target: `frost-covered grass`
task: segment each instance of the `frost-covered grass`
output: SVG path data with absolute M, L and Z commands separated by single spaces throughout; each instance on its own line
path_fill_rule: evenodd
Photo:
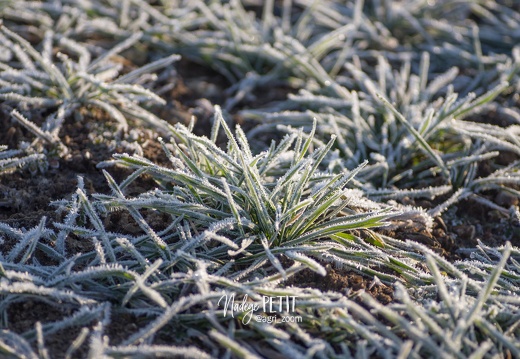
M 41 141 L 51 147 L 51 151 L 63 156 L 67 154 L 67 148 L 61 143 L 59 134 L 66 117 L 73 115 L 80 117 L 80 109 L 85 107 L 91 109 L 96 107 L 102 110 L 112 119 L 117 121 L 119 131 L 128 132 L 127 118 L 143 120 L 158 130 L 166 130 L 166 123 L 144 108 L 141 104 L 162 103 L 166 102 L 162 98 L 142 86 L 154 79 L 153 72 L 169 65 L 179 57 L 174 55 L 158 60 L 120 76 L 123 64 L 114 62 L 112 58 L 136 43 L 143 34 L 137 33 L 93 59 L 93 53 L 87 47 L 49 29 L 45 33 L 40 46 L 42 50 L 38 51 L 26 40 L 2 25 L 0 32 L 0 38 L 7 61 L 1 65 L 0 79 L 2 86 L 0 97 L 5 103 L 16 108 L 10 114 Z M 52 110 L 41 127 L 37 126 L 18 111 L 29 113 L 36 108 L 39 112 L 44 109 Z M 69 52 L 76 60 L 64 53 Z M 57 47 L 60 51 L 55 54 Z
M 14 122 L 37 137 L 32 143 L 21 143 L 15 150 L 0 146 L 0 179 L 20 167 L 29 174 L 55 156 L 67 157 L 62 123 L 67 119 L 84 120 L 81 114 L 97 108 L 119 127 L 121 139 L 128 135 L 128 120 L 161 133 L 160 141 L 169 163 L 157 163 L 141 154 L 119 154 L 99 165 L 111 190 L 109 194 L 89 193 L 81 176 L 73 197 L 53 202 L 62 219 L 49 221 L 44 216 L 33 229 L 0 222 L 0 355 L 8 357 L 51 358 L 46 341 L 65 330 L 78 330 L 78 336 L 63 345 L 69 359 L 86 352 L 90 358 L 175 356 L 196 357 L 400 357 L 520 357 L 520 250 L 506 242 L 495 248 L 480 242 L 477 247 L 464 249 L 465 260 L 450 262 L 422 244 L 389 236 L 405 227 L 431 231 L 434 218 L 464 198 L 490 207 L 516 226 L 519 219 L 519 206 L 503 207 L 484 196 L 491 190 L 519 197 L 519 160 L 500 165 L 495 160 L 502 155 L 520 156 L 520 47 L 520 12 L 505 1 L 320 1 L 162 1 L 153 6 L 145 1 L 9 1 L 0 3 L 0 103 Z M 221 110 L 218 105 L 206 137 L 193 134 L 193 125 L 172 125 L 153 112 L 151 105 L 163 103 L 177 55 L 212 67 L 231 83 Z M 329 270 L 356 272 L 371 281 L 370 286 L 394 286 L 394 301 L 384 306 L 365 291 L 340 292 L 298 287 L 293 277 L 312 271 L 324 277 Z M 295 307 L 283 312 L 302 321 L 275 324 L 260 321 L 247 310 L 225 311 L 222 298 L 233 296 L 260 303 L 267 297 L 297 297 Z M 8 313 L 11 306 L 29 301 L 43 302 L 60 313 L 59 319 L 37 323 L 23 332 L 15 331 Z M 281 85 L 291 90 L 286 99 L 251 109 L 255 94 Z M 229 113 L 245 105 L 240 114 L 256 124 L 247 132 L 229 124 Z M 112 338 L 111 324 L 124 317 L 138 318 L 139 325 Z M 429 211 L 395 202 L 403 197 L 438 199 Z M 137 226 L 133 231 L 111 227 L 111 219 L 124 214 Z M 133 173 L 118 183 L 112 176 L 113 165 L 130 169 Z M 154 188 L 132 187 L 143 178 Z M 492 168 L 484 177 L 479 168 L 484 162 Z
M 7 146 L 0 146 L 0 175 L 1 175 L 15 171 L 18 168 L 27 165 L 33 164 L 32 168 L 37 169 L 39 161 L 43 162 L 45 156 L 42 154 L 34 154 L 23 157 L 15 157 L 24 151 L 18 150 L 7 150 Z

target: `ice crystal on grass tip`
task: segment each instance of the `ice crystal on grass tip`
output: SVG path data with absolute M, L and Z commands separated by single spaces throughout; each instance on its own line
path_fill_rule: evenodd
M 20 150 L 7 150 L 7 146 L 0 146 L 0 175 L 8 173 L 14 171 L 18 168 L 26 166 L 30 166 L 32 171 L 36 171 L 39 167 L 43 167 L 41 164 L 46 157 L 42 154 L 30 154 L 22 157 L 18 157 L 18 155 L 23 154 L 24 151 Z

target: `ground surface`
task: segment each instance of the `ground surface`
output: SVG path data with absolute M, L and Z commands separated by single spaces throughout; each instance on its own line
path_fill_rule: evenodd
M 112 159 L 113 154 L 131 152 L 140 146 L 144 157 L 158 164 L 169 164 L 168 160 L 158 141 L 159 134 L 134 122 L 129 122 L 134 134 L 122 137 L 116 134 L 115 125 L 104 112 L 82 109 L 83 121 L 79 122 L 72 116 L 67 117 L 59 136 L 70 151 L 66 157 L 53 159 L 43 168 L 22 168 L 12 173 L 0 176 L 0 221 L 16 228 L 31 228 L 37 226 L 43 216 L 49 224 L 64 218 L 50 202 L 71 198 L 76 191 L 79 176 L 83 177 L 87 193 L 110 194 L 110 189 L 99 165 Z M 467 249 L 474 249 L 480 242 L 491 247 L 501 247 L 508 239 L 515 247 L 520 247 L 520 224 L 512 220 L 511 216 L 469 198 L 457 203 L 435 219 L 432 230 L 417 227 L 413 222 L 392 230 L 380 229 L 380 233 L 402 241 L 411 240 L 422 244 L 451 263 L 470 258 Z M 162 95 L 167 104 L 154 107 L 152 111 L 171 124 L 179 122 L 188 124 L 192 117 L 196 119 L 194 134 L 210 136 L 214 104 L 224 104 L 230 97 L 226 91 L 231 85 L 224 76 L 201 64 L 184 59 L 175 65 L 176 71 L 172 89 Z M 368 308 L 356 295 L 363 290 L 384 306 L 394 303 L 394 288 L 352 270 L 326 265 L 327 274 L 323 277 L 307 268 L 293 276 L 285 285 L 300 288 L 315 288 L 325 292 L 339 292 Z M 53 322 L 73 313 L 74 308 L 59 307 L 36 297 L 11 303 L 6 311 L 10 325 L 8 329 L 18 334 L 33 330 L 37 322 Z M 248 131 L 257 124 L 240 115 L 241 110 L 261 108 L 266 104 L 285 100 L 288 94 L 297 93 L 289 85 L 274 87 L 257 87 L 250 97 L 242 101 L 227 114 L 233 125 L 238 124 Z M 118 345 L 149 322 L 148 317 L 119 312 L 115 309 L 104 333 L 110 337 L 110 345 Z M 35 136 L 11 119 L 9 104 L 0 103 L 0 144 L 16 149 L 21 142 L 32 142 Z M 45 343 L 51 358 L 61 358 L 80 332 L 79 327 L 71 327 L 45 336 Z M 136 236 L 142 231 L 129 214 L 121 211 L 111 213 L 102 219 L 106 230 Z M 498 157 L 479 163 L 476 177 L 484 177 L 496 170 L 519 160 L 520 156 L 510 151 L 502 151 Z M 480 194 L 485 199 L 504 208 L 513 208 L 520 203 L 516 196 L 490 189 Z M 203 346 L 198 340 L 172 337 L 171 331 L 164 329 L 156 334 L 153 344 L 177 344 Z M 449 194 L 432 199 L 399 198 L 398 203 L 430 209 L 448 199 Z M 94 244 L 71 235 L 66 244 L 69 255 L 93 251 Z M 143 210 L 142 215 L 154 230 L 161 231 L 171 218 L 164 214 Z M 145 176 L 132 184 L 125 194 L 130 196 L 140 194 L 153 189 L 157 184 L 149 177 Z M 476 115 L 466 120 L 506 127 L 512 123 L 498 115 Z M 119 184 L 131 171 L 110 165 L 107 170 Z M 4 256 L 17 244 L 13 239 L 7 237 L 0 250 Z M 75 354 L 84 358 L 90 350 L 86 341 Z M 279 133 L 270 133 L 260 139 L 266 143 L 271 139 L 279 139 Z M 36 254 L 41 264 L 55 265 L 47 257 Z M 147 62 L 138 58 L 135 63 L 126 64 L 132 68 Z M 41 125 L 45 113 L 39 118 L 31 118 L 35 123 Z M 224 136 L 216 142 L 224 148 L 226 140 Z M 103 137 L 103 141 L 96 141 L 92 134 Z M 37 344 L 34 339 L 30 345 L 37 351 Z M 92 330 L 94 322 L 87 327 Z M 362 237 L 366 234 L 355 232 Z M 511 354 L 505 349 L 506 356 Z
M 109 189 L 106 180 L 97 166 L 100 162 L 110 160 L 113 154 L 125 152 L 129 149 L 118 141 L 113 148 L 94 144 L 86 136 L 104 119 L 89 117 L 88 121 L 79 123 L 69 118 L 63 129 L 67 135 L 65 142 L 72 151 L 69 159 L 59 159 L 59 167 L 31 173 L 26 169 L 0 178 L 1 195 L 0 220 L 13 226 L 30 228 L 38 224 L 43 215 L 51 221 L 59 219 L 55 209 L 49 202 L 70 197 L 76 190 L 78 176 L 83 176 L 89 193 L 108 193 Z M 450 261 L 468 258 L 459 248 L 473 248 L 477 243 L 477 239 L 490 246 L 503 246 L 505 235 L 509 237 L 513 245 L 520 246 L 520 233 L 510 234 L 515 228 L 505 217 L 483 205 L 470 200 L 464 200 L 435 221 L 433 231 L 419 231 L 414 226 L 385 233 L 401 240 L 410 239 L 426 245 Z M 204 108 L 198 104 L 203 101 L 221 102 L 225 98 L 218 95 L 226 84 L 221 77 L 197 64 L 183 62 L 178 83 L 168 99 L 168 106 L 159 110 L 167 112 L 172 123 L 179 121 L 187 123 L 193 114 L 198 114 L 196 133 L 208 136 L 210 131 L 209 118 L 213 113 L 204 113 Z M 384 305 L 393 301 L 393 289 L 387 285 L 374 286 L 370 279 L 349 271 L 339 270 L 329 267 L 325 279 L 308 269 L 293 277 L 288 284 L 303 288 L 317 288 L 324 291 L 336 291 L 344 293 L 355 293 L 363 288 Z M 32 329 L 37 321 L 48 322 L 60 319 L 63 312 L 46 303 L 37 300 L 13 304 L 8 311 L 10 322 L 16 323 L 11 329 L 19 334 Z M 139 317 L 123 314 L 111 322 L 107 332 L 113 345 L 117 345 L 121 340 L 139 328 Z M 71 341 L 79 335 L 79 329 L 67 329 L 47 337 L 46 345 L 56 359 L 66 351 Z M 145 157 L 156 163 L 168 163 L 154 133 L 147 131 L 137 141 L 142 145 Z M 11 127 L 5 113 L 0 125 L 0 142 L 12 146 L 22 140 L 29 140 L 31 135 L 16 127 Z M 129 215 L 116 212 L 107 219 L 107 229 L 130 234 L 139 233 L 139 228 Z M 518 205 L 517 198 L 510 196 L 502 196 L 489 191 L 488 198 L 505 206 Z M 405 198 L 402 203 L 421 206 L 426 209 L 432 208 L 447 198 L 442 197 L 433 202 L 426 200 L 416 201 Z M 84 252 L 92 249 L 87 242 L 70 240 L 69 244 L 71 252 Z M 154 182 L 143 180 L 128 194 L 141 193 L 154 187 Z M 131 172 L 113 167 L 110 172 L 118 182 L 122 180 Z M 498 160 L 503 165 L 519 157 L 505 152 Z M 172 343 L 166 331 L 156 342 Z M 218 89 L 213 97 L 208 96 L 203 90 L 209 87 Z M 85 356 L 88 349 L 86 343 L 76 354 Z M 486 171 L 486 167 L 494 164 L 483 164 L 481 171 Z M 161 218 L 155 222 L 160 228 Z M 262 102 L 261 94 L 256 101 Z M 239 122 L 241 117 L 235 116 Z

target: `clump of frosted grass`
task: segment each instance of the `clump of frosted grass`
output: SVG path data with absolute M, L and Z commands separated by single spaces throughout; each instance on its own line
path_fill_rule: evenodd
M 368 192 L 381 199 L 386 188 L 399 187 L 402 191 L 387 191 L 387 197 L 421 196 L 431 198 L 464 188 L 464 195 L 477 195 L 483 189 L 477 184 L 486 179 L 476 179 L 476 173 L 479 163 L 497 157 L 502 150 L 520 154 L 520 147 L 515 135 L 519 131 L 516 122 L 506 128 L 471 121 L 471 117 L 483 113 L 489 109 L 505 108 L 495 101 L 501 94 L 512 90 L 514 83 L 507 80 L 517 78 L 518 64 L 511 65 L 501 75 L 497 75 L 489 90 L 479 96 L 472 92 L 462 98 L 454 89 L 453 84 L 460 70 L 455 67 L 435 78 L 429 73 L 430 55 L 425 52 L 421 58 L 419 74 L 411 73 L 412 63 L 406 59 L 399 72 L 393 71 L 389 61 L 380 55 L 375 71 L 366 70 L 364 65 L 344 64 L 353 78 L 356 91 L 351 91 L 346 99 L 329 95 L 323 90 L 310 91 L 302 88 L 297 95 L 289 95 L 287 101 L 264 110 L 243 110 L 242 114 L 251 118 L 263 118 L 262 123 L 247 134 L 251 139 L 259 134 L 275 130 L 294 132 L 300 125 L 309 128 L 312 119 L 318 120 L 317 137 L 333 134 L 337 135 L 336 155 L 329 159 L 329 167 L 354 168 L 367 159 L 371 162 L 360 171 L 357 177 Z M 495 174 L 488 179 L 509 192 L 518 182 L 518 166 L 513 164 L 505 169 L 498 170 L 504 175 L 501 180 Z M 441 206 L 434 212 L 437 216 L 447 207 Z M 515 113 L 511 112 L 511 120 L 515 121 Z
M 113 191 L 113 196 L 98 195 L 110 209 L 126 209 L 138 223 L 143 223 L 139 210 L 147 208 L 181 217 L 190 222 L 192 230 L 202 233 L 178 248 L 183 251 L 200 246 L 208 240 L 226 244 L 221 250 L 218 246 L 214 249 L 215 255 L 228 257 L 229 253 L 223 248 L 231 246 L 236 255 L 241 254 L 237 259 L 237 264 L 268 259 L 283 273 L 278 256 L 287 252 L 293 253 L 291 258 L 312 264 L 313 269 L 323 274 L 324 270 L 320 265 L 302 254 L 317 245 L 322 237 L 357 229 L 366 229 L 384 225 L 384 220 L 394 214 L 389 209 L 362 198 L 362 193 L 350 190 L 346 186 L 358 171 L 346 172 L 335 175 L 318 171 L 320 164 L 333 144 L 333 138 L 324 146 L 309 153 L 313 132 L 304 140 L 303 133 L 287 135 L 277 146 L 273 143 L 267 151 L 254 155 L 243 132 L 238 126 L 234 136 L 228 127 L 217 106 L 211 139 L 195 136 L 186 126 L 178 125 L 172 129 L 177 142 L 162 145 L 170 159 L 172 168 L 157 165 L 139 156 L 117 155 L 117 163 L 132 168 L 137 171 L 119 186 L 106 174 Z M 127 198 L 124 194 L 124 188 L 130 185 L 138 175 L 151 175 L 161 187 L 136 198 Z M 217 133 L 221 126 L 228 138 L 227 152 L 222 151 L 216 144 Z M 143 226 L 160 249 L 165 249 L 166 245 L 150 228 Z
M 1 64 L 0 79 L 4 85 L 0 93 L 0 99 L 15 108 L 11 113 L 13 118 L 37 137 L 37 140 L 52 146 L 59 156 L 66 155 L 67 150 L 59 138 L 60 131 L 66 118 L 72 116 L 81 117 L 80 110 L 97 108 L 106 113 L 108 117 L 116 121 L 118 130 L 124 132 L 129 131 L 127 119 L 132 119 L 143 122 L 159 131 L 165 131 L 167 127 L 165 122 L 145 108 L 153 104 L 165 104 L 164 99 L 142 86 L 149 82 L 152 72 L 168 66 L 179 57 L 174 55 L 158 60 L 121 76 L 122 64 L 113 61 L 112 57 L 134 45 L 141 37 L 142 33 L 136 33 L 111 49 L 102 53 L 98 56 L 94 56 L 88 47 L 50 30 L 46 31 L 43 41 L 40 45 L 42 50 L 38 51 L 25 39 L 2 25 L 0 32 L 0 38 L 11 50 L 11 58 Z M 40 127 L 30 120 L 31 112 L 35 108 L 51 111 Z M 54 55 L 53 50 L 56 46 L 62 51 Z

